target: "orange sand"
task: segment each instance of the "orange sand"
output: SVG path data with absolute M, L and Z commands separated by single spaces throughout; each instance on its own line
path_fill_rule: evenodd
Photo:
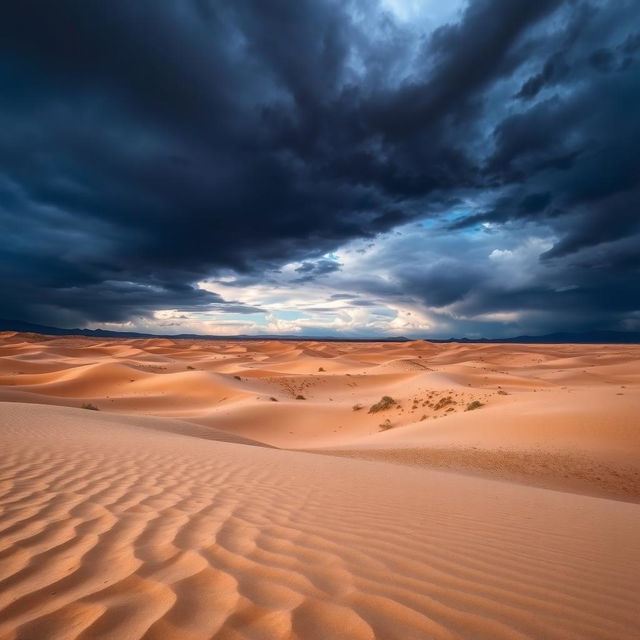
M 4 332 L 0 334 L 0 633 L 2 640 L 273 638 L 317 639 L 538 638 L 640 638 L 640 346 L 335 343 L 256 341 L 247 342 L 58 338 Z M 367 410 L 385 394 L 397 404 L 374 414 Z M 464 410 L 474 400 L 484 404 L 476 410 Z M 100 411 L 80 409 L 89 402 Z

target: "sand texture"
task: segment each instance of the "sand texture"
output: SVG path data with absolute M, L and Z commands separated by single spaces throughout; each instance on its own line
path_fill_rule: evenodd
M 0 334 L 0 636 L 1 640 L 132 639 L 350 639 L 639 638 L 640 628 L 640 347 L 625 345 L 496 345 L 405 343 L 246 342 L 57 338 L 7 332 Z M 388 407 L 370 411 L 385 395 L 393 400 Z

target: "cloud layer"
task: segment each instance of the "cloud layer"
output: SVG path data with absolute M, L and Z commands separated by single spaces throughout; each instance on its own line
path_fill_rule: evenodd
M 640 22 L 635 1 L 475 0 L 443 11 L 441 3 L 388 2 L 187 0 L 152 3 L 24 0 L 5 9 L 0 24 L 0 270 L 1 316 L 61 326 L 131 326 L 171 331 L 335 333 L 339 334 L 492 335 L 574 328 L 638 328 L 640 321 L 640 118 Z

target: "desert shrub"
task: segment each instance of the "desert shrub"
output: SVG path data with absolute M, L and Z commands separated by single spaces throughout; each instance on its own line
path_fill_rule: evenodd
M 388 396 L 383 396 L 380 401 L 371 406 L 368 413 L 375 413 L 381 411 L 386 410 L 396 405 L 397 403 L 392 397 Z
M 298 394 L 295 399 L 298 400 L 306 400 L 305 396 Z
M 98 411 L 100 409 L 99 408 L 91 403 L 86 403 L 82 404 L 81 408 L 88 410 Z
M 325 372 L 325 369 L 323 367 L 319 367 L 318 370 L 318 372 Z
M 353 411 L 358 411 L 363 409 L 364 408 L 362 404 L 354 404 L 352 408 Z
M 453 399 L 449 396 L 441 398 L 437 401 L 437 402 L 434 407 L 434 410 L 439 410 L 449 405 L 454 403 Z
M 189 370 L 195 370 L 195 367 L 194 367 L 190 365 L 189 364 L 186 368 Z
M 386 419 L 384 422 L 379 425 L 379 427 L 381 431 L 385 431 L 390 429 L 394 427 L 393 426 L 389 419 Z
M 274 402 L 277 402 L 278 400 L 278 399 L 274 397 L 270 397 L 270 400 Z
M 500 388 L 497 392 L 498 394 L 503 395 L 509 395 L 508 392 L 505 391 L 501 389 Z
M 474 401 L 473 401 L 467 405 L 466 410 L 469 411 L 477 409 L 483 406 L 484 406 L 484 404 L 476 400 Z
M 239 381 L 241 381 L 241 377 L 238 375 L 235 375 L 233 376 L 234 378 L 235 379 Z

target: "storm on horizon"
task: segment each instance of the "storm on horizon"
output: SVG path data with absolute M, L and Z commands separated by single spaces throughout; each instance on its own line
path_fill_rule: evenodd
M 360 0 L 107 2 L 23 0 L 4 5 L 0 22 L 0 285 L 2 318 L 54 326 L 174 333 L 323 335 L 328 336 L 493 337 L 561 331 L 640 330 L 640 15 L 636 0 L 478 0 L 470 1 Z

